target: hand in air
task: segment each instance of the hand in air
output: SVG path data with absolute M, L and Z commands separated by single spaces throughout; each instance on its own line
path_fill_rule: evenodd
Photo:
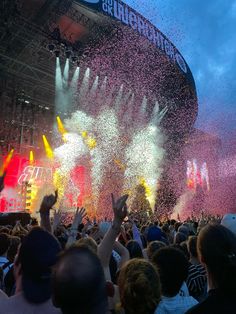
M 83 219 L 85 218 L 87 214 L 85 208 L 81 207 L 83 208 L 77 208 L 77 210 L 76 210 L 74 218 L 71 229 L 77 229 L 79 225 L 80 224 L 81 224 Z
M 114 220 L 119 222 L 122 223 L 125 218 L 126 217 L 128 213 L 128 209 L 126 204 L 127 198 L 128 200 L 128 196 L 127 194 L 122 196 L 116 200 L 115 199 L 113 194 L 111 194 L 112 200 L 112 205 L 114 216 Z
M 56 204 L 58 197 L 58 191 L 56 190 L 54 196 L 53 194 L 44 196 L 43 200 L 40 207 L 40 213 L 47 213 L 49 214 L 50 209 Z
M 5 171 L 1 177 L 0 175 L 0 193 L 4 188 L 4 181 L 6 174 L 6 173 Z

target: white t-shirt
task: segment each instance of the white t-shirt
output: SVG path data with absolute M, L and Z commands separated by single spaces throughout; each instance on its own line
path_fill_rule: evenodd
M 190 296 L 182 296 L 178 294 L 176 296 L 172 297 L 165 297 L 163 296 L 155 312 L 155 314 L 184 314 L 188 310 L 197 304 L 199 302 L 192 297 Z

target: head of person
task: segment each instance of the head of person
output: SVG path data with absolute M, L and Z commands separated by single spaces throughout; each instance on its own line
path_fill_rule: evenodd
M 96 242 L 92 237 L 88 237 L 86 238 L 82 238 L 76 241 L 74 246 L 79 247 L 86 247 L 90 249 L 90 250 L 96 254 L 97 254 L 97 249 L 98 247 Z
M 132 259 L 121 269 L 118 280 L 118 284 L 120 292 L 121 305 L 125 311 L 126 314 L 153 314 L 160 301 L 161 296 L 160 287 L 160 282 L 158 273 L 155 267 L 149 262 L 143 259 Z
M 143 258 L 143 255 L 142 250 L 138 242 L 133 240 L 131 240 L 127 243 L 126 247 L 129 252 L 130 256 L 130 259 L 137 258 Z
M 14 272 L 16 279 L 16 285 L 20 282 L 24 296 L 28 302 L 36 304 L 46 302 L 51 296 L 52 291 L 51 286 L 51 280 L 52 268 L 56 262 L 61 249 L 60 244 L 53 235 L 39 227 L 34 227 L 24 238 L 16 256 L 14 264 Z
M 190 258 L 194 258 L 196 259 L 198 258 L 197 249 L 197 236 L 190 236 L 188 239 L 187 245 L 189 254 L 190 256 Z
M 227 214 L 222 218 L 221 223 L 222 225 L 230 230 L 236 235 L 236 214 Z
M 62 254 L 54 268 L 52 280 L 53 290 L 53 302 L 56 307 L 60 308 L 63 314 L 75 313 L 86 314 L 88 313 L 93 314 L 102 314 L 106 313 L 107 307 L 107 301 L 106 284 L 103 269 L 97 255 L 88 248 L 84 247 L 71 247 Z
M 187 242 L 185 241 L 183 242 L 181 242 L 179 246 L 181 250 L 184 254 L 188 261 L 190 258 L 190 257 L 188 249 Z
M 171 247 L 162 248 L 155 253 L 152 259 L 153 264 L 157 267 L 160 278 L 162 289 L 162 294 L 167 297 L 173 297 L 178 294 L 183 283 L 187 279 L 188 273 L 188 262 L 186 258 L 183 253 L 179 250 L 175 248 Z
M 174 244 L 180 244 L 185 241 L 187 240 L 187 238 L 186 234 L 185 234 L 181 232 L 177 232 L 174 238 Z
M 151 226 L 151 228 L 150 226 L 147 232 L 147 242 L 149 243 L 153 241 L 162 241 L 163 239 L 163 235 L 162 231 L 159 227 L 155 226 Z
M 185 225 L 182 225 L 178 228 L 178 232 L 180 232 L 186 235 L 186 237 L 188 237 L 190 232 L 189 228 Z
M 170 232 L 169 223 L 168 225 L 167 223 L 163 225 L 162 228 L 161 228 L 164 233 L 168 235 Z
M 151 261 L 154 254 L 156 252 L 160 249 L 166 246 L 166 244 L 164 242 L 160 241 L 153 241 L 148 244 L 147 251 L 147 255 L 149 260 Z
M 9 235 L 5 233 L 0 233 L 0 256 L 4 256 L 6 255 L 10 245 L 10 242 Z
M 235 286 L 236 278 L 236 237 L 230 230 L 225 227 L 221 225 L 215 224 L 210 224 L 202 229 L 198 237 L 197 243 L 198 253 L 200 260 L 205 266 L 207 270 L 208 274 L 208 279 L 210 279 L 214 286 L 214 288 L 220 289 L 224 293 L 236 297 L 236 284 Z

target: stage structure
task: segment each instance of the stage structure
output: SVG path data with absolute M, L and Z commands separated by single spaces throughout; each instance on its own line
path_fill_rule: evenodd
M 163 145 L 166 152 L 164 169 L 168 170 L 169 164 L 173 162 L 183 143 L 191 130 L 196 119 L 198 107 L 195 84 L 191 71 L 184 58 L 178 50 L 162 32 L 137 12 L 121 1 L 109 0 L 82 0 L 78 1 L 40 0 L 31 1 L 27 0 L 20 0 L 9 6 L 5 0 L 0 18 L 6 22 L 0 24 L 0 69 L 1 73 L 0 88 L 1 93 L 0 102 L 3 114 L 0 118 L 1 127 L 0 138 L 2 155 L 6 156 L 9 150 L 13 147 L 20 158 L 25 158 L 29 161 L 25 168 L 19 167 L 15 174 L 18 184 L 22 177 L 55 168 L 55 164 L 48 166 L 49 161 L 31 166 L 28 156 L 32 150 L 35 155 L 35 160 L 45 160 L 45 155 L 42 134 L 45 134 L 53 147 L 58 147 L 58 138 L 55 134 L 53 127 L 56 116 L 60 116 L 63 121 L 78 109 L 78 103 L 75 96 L 69 104 L 61 101 L 55 93 L 55 79 L 57 72 L 56 62 L 60 62 L 71 81 L 77 67 L 81 70 L 77 86 L 82 85 L 86 77 L 90 75 L 90 90 L 97 84 L 102 88 L 101 82 L 105 82 L 111 97 L 118 94 L 124 95 L 126 104 L 125 109 L 132 121 L 136 119 L 136 113 L 142 108 L 150 119 L 157 104 L 160 112 L 166 111 L 161 120 L 160 127 L 167 139 Z M 26 193 L 30 186 L 25 186 Z M 88 114 L 86 106 L 83 111 Z M 23 180 L 24 184 L 29 180 Z M 78 184 L 77 188 L 82 189 Z

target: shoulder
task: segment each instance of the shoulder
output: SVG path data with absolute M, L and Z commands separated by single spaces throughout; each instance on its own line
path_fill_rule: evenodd
M 198 304 L 194 306 L 188 310 L 185 314 L 202 314 L 205 307 L 203 304 Z
M 4 299 L 8 299 L 8 297 L 0 288 L 0 300 Z
M 37 313 L 50 314 L 57 314 L 61 313 L 59 310 L 54 307 L 51 300 L 48 300 L 47 302 L 40 304 L 32 304 L 28 302 L 27 302 L 22 293 L 20 293 L 6 299 L 4 299 L 4 301 L 0 303 L 0 314 L 25 314 L 32 313 L 39 314 Z

